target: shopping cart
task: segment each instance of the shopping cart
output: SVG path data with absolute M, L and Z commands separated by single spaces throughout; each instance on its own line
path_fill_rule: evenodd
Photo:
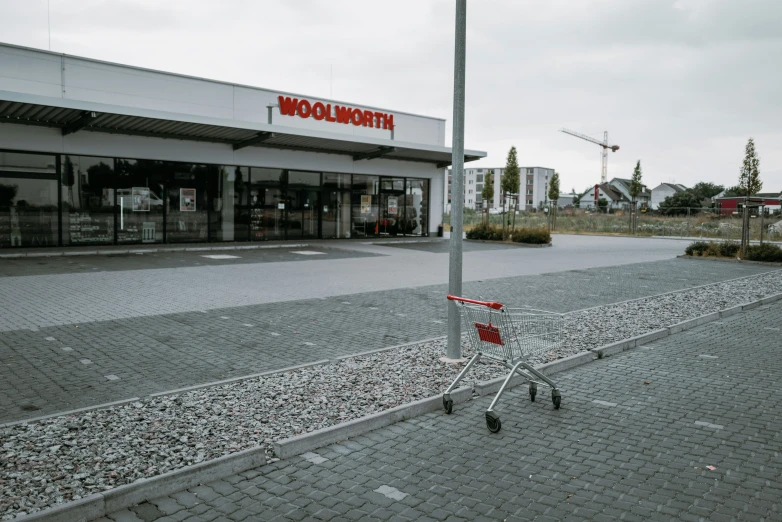
M 501 430 L 500 418 L 493 410 L 512 378 L 517 373 L 528 380 L 530 400 L 534 401 L 537 393 L 538 380 L 551 387 L 552 401 L 555 409 L 559 409 L 561 404 L 560 391 L 552 381 L 536 370 L 527 362 L 531 357 L 558 348 L 561 343 L 562 335 L 563 315 L 555 313 L 524 308 L 509 308 L 500 303 L 479 301 L 448 295 L 447 299 L 453 301 L 459 306 L 472 347 L 476 352 L 443 395 L 443 405 L 448 414 L 452 413 L 453 403 L 450 394 L 474 364 L 483 356 L 501 363 L 511 370 L 485 414 L 488 428 L 493 434 Z

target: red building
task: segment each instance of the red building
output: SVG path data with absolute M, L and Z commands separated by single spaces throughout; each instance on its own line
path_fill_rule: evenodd
M 749 198 L 747 202 L 753 206 L 764 205 L 769 213 L 779 213 L 782 208 L 782 196 L 778 193 L 759 193 Z M 719 214 L 731 214 L 737 211 L 746 199 L 742 196 L 730 196 L 728 197 L 719 197 L 715 198 L 716 207 Z

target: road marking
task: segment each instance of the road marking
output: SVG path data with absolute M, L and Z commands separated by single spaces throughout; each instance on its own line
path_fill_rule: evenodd
M 247 323 L 243 324 L 243 326 L 248 327 L 252 327 L 255 325 L 251 324 L 245 324 Z
M 603 405 L 603 406 L 614 407 L 618 405 L 615 403 L 605 401 L 597 400 L 593 400 L 592 402 L 596 404 Z
M 229 259 L 236 259 L 241 257 L 239 256 L 223 254 L 214 254 L 212 255 L 203 255 L 199 256 L 201 257 L 218 260 Z
M 720 430 L 724 429 L 723 425 L 712 424 L 704 421 L 695 421 L 696 425 L 710 428 Z
M 402 492 L 395 488 L 387 485 L 382 485 L 374 491 L 383 495 L 391 499 L 398 501 L 404 499 L 407 495 L 406 493 Z
M 310 251 L 291 251 L 290 253 L 294 254 L 303 255 L 325 255 L 325 253 L 324 252 Z
M 780 331 L 780 328 L 768 327 L 764 327 L 764 330 L 776 331 Z
M 349 305 L 352 303 L 348 302 L 341 302 L 341 304 L 345 305 Z
M 323 457 L 316 453 L 308 452 L 301 455 L 301 457 L 313 464 L 320 464 L 329 460 L 329 459 Z
M 62 350 L 66 352 L 70 352 L 74 350 L 70 347 L 63 347 Z
M 56 338 L 52 337 L 46 337 L 45 340 L 50 341 L 56 341 Z
M 110 381 L 113 381 L 121 379 L 117 376 L 112 374 L 109 375 L 106 375 L 105 378 Z
M 719 357 L 710 355 L 702 354 L 697 357 L 709 359 L 719 359 L 717 358 Z
M 85 365 L 89 365 L 93 363 L 92 362 L 90 359 L 81 359 L 80 362 Z
M 302 344 L 309 346 L 315 346 L 315 343 L 309 342 L 305 342 Z
M 440 324 L 444 324 L 444 322 L 440 320 L 432 320 L 433 323 Z
M 220 316 L 221 319 L 225 319 L 226 320 L 230 318 L 227 316 Z
M 275 332 L 271 332 L 270 335 L 275 336 L 280 336 L 280 334 Z

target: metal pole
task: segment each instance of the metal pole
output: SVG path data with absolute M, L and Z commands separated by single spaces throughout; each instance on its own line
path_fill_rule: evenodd
M 456 0 L 455 35 L 454 88 L 453 104 L 452 189 L 455 196 L 452 201 L 450 248 L 449 263 L 449 294 L 459 296 L 462 292 L 462 240 L 464 164 L 464 135 L 465 89 L 466 33 L 466 0 Z M 461 319 L 455 301 L 448 301 L 448 342 L 446 359 L 461 359 Z

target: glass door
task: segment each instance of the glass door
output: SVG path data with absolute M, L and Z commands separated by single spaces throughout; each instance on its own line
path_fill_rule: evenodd
M 380 214 L 378 226 L 380 235 L 396 236 L 405 234 L 404 205 L 405 195 L 403 178 L 382 178 L 380 188 L 380 203 L 379 210 Z
M 116 201 L 118 214 L 117 225 L 117 243 L 162 243 L 164 239 L 164 179 L 162 162 L 148 160 L 116 159 Z
M 289 188 L 287 192 L 288 213 L 287 224 L 287 239 L 313 239 L 318 238 L 319 232 L 319 219 L 320 191 L 315 189 Z
M 346 191 L 326 190 L 323 192 L 322 225 L 322 236 L 325 239 L 342 238 L 351 238 L 350 207 L 350 193 Z
M 284 239 L 285 235 L 286 205 L 284 189 L 284 171 L 276 169 L 251 168 L 251 183 L 249 191 L 250 227 L 251 240 L 256 241 Z

